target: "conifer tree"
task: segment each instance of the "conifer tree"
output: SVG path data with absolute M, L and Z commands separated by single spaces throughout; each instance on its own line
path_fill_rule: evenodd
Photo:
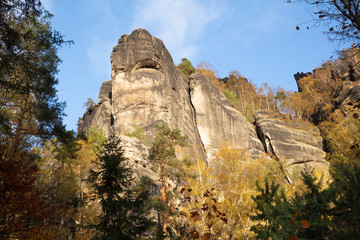
M 102 213 L 99 218 L 99 222 L 95 227 L 98 233 L 95 239 L 139 239 L 142 234 L 151 226 L 151 222 L 144 216 L 144 203 L 147 197 L 147 192 L 143 192 L 135 196 L 130 190 L 133 180 L 131 169 L 125 166 L 127 160 L 124 156 L 124 151 L 121 145 L 121 139 L 113 135 L 108 140 L 100 157 L 99 169 L 90 171 L 89 181 L 93 184 L 97 197 L 100 201 L 102 208 Z
M 182 62 L 178 65 L 178 69 L 187 77 L 188 77 L 193 73 L 195 73 L 196 69 L 195 69 L 190 61 L 186 58 L 182 58 L 181 61 Z
M 268 179 L 265 179 L 265 185 L 263 189 L 257 182 L 257 190 L 261 193 L 253 198 L 256 204 L 256 211 L 255 215 L 251 216 L 252 220 L 260 221 L 264 221 L 264 224 L 260 223 L 251 227 L 251 231 L 253 231 L 256 235 L 257 239 L 287 239 L 289 236 L 291 231 L 286 228 L 291 220 L 291 215 L 290 211 L 291 207 L 284 193 L 280 188 L 280 185 L 273 182 L 269 183 Z
M 170 129 L 165 123 L 155 125 L 155 127 L 158 131 L 158 132 L 153 142 L 149 152 L 149 159 L 161 165 L 161 195 L 162 207 L 161 211 L 162 219 L 162 231 L 166 236 L 167 230 L 167 225 L 168 211 L 166 191 L 167 177 L 169 175 L 175 175 L 180 176 L 182 171 L 181 165 L 178 160 L 176 156 L 175 149 L 176 146 L 186 146 L 186 136 L 182 135 L 178 128 Z

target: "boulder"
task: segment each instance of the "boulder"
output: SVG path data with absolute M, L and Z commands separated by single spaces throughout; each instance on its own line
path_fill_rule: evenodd
M 323 144 L 319 129 L 314 125 L 308 122 L 298 120 L 296 121 L 287 119 L 282 115 L 278 113 L 269 111 L 258 111 L 255 115 L 255 121 L 259 138 L 262 142 L 266 152 L 272 155 L 279 160 L 283 168 L 289 179 L 300 170 L 304 168 L 310 167 L 320 171 L 327 170 L 328 164 L 325 160 L 325 153 L 323 150 Z

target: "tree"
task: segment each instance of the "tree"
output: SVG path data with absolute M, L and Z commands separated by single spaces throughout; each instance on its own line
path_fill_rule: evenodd
M 193 72 L 194 74 L 196 69 L 193 66 L 191 62 L 186 58 L 182 58 L 181 61 L 182 62 L 178 65 L 178 69 L 188 78 Z
M 289 213 L 291 208 L 287 198 L 286 197 L 284 192 L 280 189 L 280 185 L 273 182 L 269 183 L 268 179 L 265 179 L 264 186 L 265 187 L 261 187 L 259 183 L 257 183 L 257 190 L 261 193 L 253 198 L 256 205 L 255 214 L 251 216 L 251 219 L 255 221 L 261 221 L 261 222 L 251 227 L 251 231 L 255 233 L 258 239 L 285 239 L 289 237 L 289 231 L 285 228 L 291 220 L 291 213 Z
M 317 178 L 312 171 L 308 169 L 302 172 L 302 189 L 296 192 L 295 196 L 287 197 L 279 185 L 265 181 L 265 187 L 258 186 L 258 190 L 260 194 L 253 198 L 256 204 L 256 214 L 251 217 L 261 222 L 251 228 L 256 234 L 258 238 L 265 239 L 271 238 L 276 239 L 358 239 L 360 235 L 359 212 L 360 196 L 358 191 L 360 182 L 360 172 L 358 166 L 354 164 L 348 164 L 346 160 L 337 158 L 332 160 L 333 164 L 330 169 L 330 173 L 332 180 L 327 186 L 322 178 Z
M 319 23 L 323 24 L 327 27 L 328 31 L 326 32 L 332 40 L 346 41 L 350 41 L 355 42 L 355 46 L 359 46 L 360 42 L 360 7 L 359 0 L 303 0 L 307 3 L 315 7 L 315 10 L 313 12 L 316 17 L 314 19 L 315 23 Z M 295 1 L 288 0 L 288 2 L 293 2 Z
M 45 140 L 50 139 L 54 141 L 58 157 L 71 159 L 75 154 L 74 134 L 65 130 L 62 120 L 64 104 L 57 101 L 55 86 L 58 82 L 56 78 L 58 64 L 62 61 L 57 55 L 57 49 L 66 43 L 60 33 L 51 28 L 49 20 L 51 16 L 41 5 L 40 0 L 0 0 L 0 122 L 0 201 L 3 208 L 0 217 L 0 238 L 30 238 L 36 235 L 40 238 L 49 238 L 52 233 L 50 215 L 56 213 L 56 209 L 46 199 L 46 195 L 39 186 L 38 177 L 38 168 L 42 154 L 39 149 L 44 144 Z M 59 141 L 55 140 L 56 136 Z
M 167 229 L 168 207 L 166 188 L 167 181 L 167 176 L 170 175 L 175 176 L 173 175 L 181 176 L 181 165 L 179 161 L 176 156 L 175 147 L 178 146 L 185 146 L 187 137 L 181 134 L 180 130 L 178 128 L 170 129 L 165 123 L 155 124 L 155 127 L 158 131 L 153 142 L 151 147 L 149 151 L 149 159 L 155 162 L 161 166 L 161 197 L 162 207 L 161 211 L 162 219 L 162 230 L 165 235 L 167 234 Z
M 203 61 L 198 65 L 196 70 L 200 73 L 206 76 L 220 91 L 222 91 L 224 87 L 224 83 L 219 81 L 219 77 L 217 73 L 217 70 L 210 64 L 206 62 Z
M 0 87 L 2 95 L 0 102 L 0 106 L 1 152 L 1 158 L 14 159 L 17 151 L 21 148 L 29 148 L 30 141 L 46 139 L 56 136 L 62 142 L 73 141 L 73 134 L 66 131 L 62 123 L 64 103 L 58 103 L 55 86 L 58 82 L 55 76 L 58 71 L 57 67 L 61 61 L 57 54 L 57 49 L 67 42 L 63 38 L 60 33 L 52 29 L 49 22 L 50 14 L 42 8 L 40 1 L 34 0 L 7 0 L 0 3 L 0 28 L 1 32 L 0 47 Z
M 336 157 L 333 159 L 333 163 L 330 169 L 330 172 L 333 180 L 329 187 L 331 192 L 331 200 L 335 206 L 331 210 L 331 215 L 333 219 L 333 224 L 331 227 L 335 230 L 330 234 L 336 239 L 360 239 L 360 195 L 358 190 L 360 187 L 360 170 L 359 165 L 354 163 L 348 164 L 346 160 Z
M 144 215 L 144 203 L 147 197 L 147 192 L 143 192 L 137 196 L 133 196 L 130 188 L 133 183 L 132 171 L 125 166 L 127 160 L 124 156 L 124 151 L 122 147 L 120 138 L 113 135 L 109 137 L 104 147 L 97 170 L 90 170 L 90 175 L 88 179 L 93 185 L 97 197 L 100 201 L 102 208 L 102 213 L 99 219 L 99 223 L 95 226 L 98 233 L 96 239 L 137 239 L 150 227 L 151 223 Z

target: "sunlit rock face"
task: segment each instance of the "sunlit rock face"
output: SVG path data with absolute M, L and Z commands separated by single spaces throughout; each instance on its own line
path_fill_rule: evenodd
M 278 119 L 272 115 L 265 112 L 260 112 L 255 115 L 256 121 L 256 126 L 249 123 L 242 114 L 230 106 L 226 98 L 204 75 L 198 74 L 191 75 L 189 80 L 176 68 L 168 51 L 161 40 L 152 36 L 145 29 L 137 29 L 129 35 L 124 35 L 120 38 L 111 55 L 112 76 L 110 81 L 103 82 L 99 95 L 98 103 L 88 109 L 79 125 L 79 132 L 86 132 L 91 127 L 102 128 L 107 135 L 114 133 L 122 135 L 133 132 L 136 126 L 140 126 L 145 130 L 145 134 L 151 137 L 154 133 L 154 123 L 159 122 L 166 122 L 171 128 L 178 127 L 183 133 L 188 135 L 189 146 L 186 153 L 193 157 L 211 162 L 215 157 L 216 151 L 229 142 L 234 147 L 250 151 L 252 158 L 267 152 L 277 157 L 287 171 L 308 165 L 326 165 L 322 148 L 322 141 L 317 128 L 305 127 L 301 130 L 294 125 Z M 134 153 L 139 171 L 137 175 L 146 175 L 150 168 L 147 161 L 147 147 L 124 138 L 125 150 Z
M 327 170 L 328 164 L 325 160 L 325 153 L 323 150 L 323 140 L 317 127 L 308 122 L 300 121 L 294 121 L 287 119 L 282 115 L 278 113 L 267 111 L 260 111 L 255 114 L 256 127 L 258 135 L 262 142 L 267 153 L 271 154 L 279 160 L 283 168 L 290 177 L 298 170 L 301 170 L 305 167 L 313 168 L 320 171 Z
M 136 126 L 140 126 L 144 128 L 147 134 L 152 134 L 154 123 L 161 121 L 166 122 L 171 128 L 178 127 L 183 133 L 188 135 L 194 154 L 205 160 L 205 152 L 196 127 L 195 120 L 195 114 L 190 100 L 188 80 L 180 71 L 176 69 L 171 56 L 161 40 L 152 36 L 145 29 L 137 29 L 129 35 L 124 35 L 120 38 L 111 55 L 112 74 L 111 79 L 111 90 L 106 88 L 111 107 L 111 114 L 104 116 L 105 120 L 100 118 L 91 120 L 86 113 L 82 126 L 82 131 L 86 131 L 90 125 L 97 126 L 104 124 L 102 127 L 107 134 L 113 131 L 122 134 L 132 132 Z M 100 115 L 96 112 L 94 116 Z M 103 85 L 102 89 L 106 89 Z
M 209 159 L 213 158 L 218 149 L 225 143 L 230 143 L 231 145 L 241 149 L 250 151 L 252 156 L 256 156 L 264 152 L 264 149 L 256 134 L 255 127 L 248 122 L 240 112 L 231 107 L 225 96 L 202 74 L 193 74 L 190 76 L 191 96 L 191 100 L 196 112 L 196 123 L 203 143 L 207 151 L 208 160 Z
M 145 29 L 137 29 L 129 35 L 124 35 L 120 38 L 111 55 L 112 76 L 110 81 L 104 82 L 100 90 L 98 104 L 88 109 L 79 126 L 79 131 L 85 132 L 92 126 L 103 129 L 107 135 L 113 132 L 123 134 L 132 132 L 137 125 L 143 127 L 146 133 L 150 135 L 153 133 L 153 124 L 159 121 L 165 122 L 171 127 L 177 127 L 189 137 L 189 142 L 193 152 L 191 154 L 204 160 L 214 158 L 216 152 L 224 143 L 229 142 L 236 147 L 251 151 L 255 156 L 264 150 L 261 143 L 256 137 L 254 127 L 245 120 L 244 116 L 230 106 L 225 97 L 205 76 L 196 73 L 191 77 L 190 84 L 188 80 L 175 66 L 171 56 L 161 40 L 152 36 Z

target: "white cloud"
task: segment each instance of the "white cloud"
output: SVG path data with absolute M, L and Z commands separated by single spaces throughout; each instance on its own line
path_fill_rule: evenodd
M 206 0 L 202 1 L 198 0 L 183 0 L 179 1 L 169 0 L 138 0 L 135 6 L 135 11 L 133 17 L 132 29 L 139 28 L 144 28 L 150 31 L 151 34 L 163 40 L 173 57 L 175 62 L 179 61 L 183 57 L 190 58 L 196 56 L 198 49 L 196 42 L 202 35 L 211 22 L 215 20 L 220 16 L 221 6 L 215 4 L 215 1 Z
M 105 40 L 98 37 L 94 37 L 90 45 L 87 49 L 86 51 L 90 61 L 92 67 L 95 73 L 96 74 L 103 79 L 105 79 L 102 81 L 110 80 L 111 71 L 110 56 L 114 43 L 110 41 Z
M 54 10 L 54 5 L 52 1 L 53 0 L 41 0 L 41 2 L 45 9 L 49 11 L 50 13 L 54 13 L 55 9 Z

